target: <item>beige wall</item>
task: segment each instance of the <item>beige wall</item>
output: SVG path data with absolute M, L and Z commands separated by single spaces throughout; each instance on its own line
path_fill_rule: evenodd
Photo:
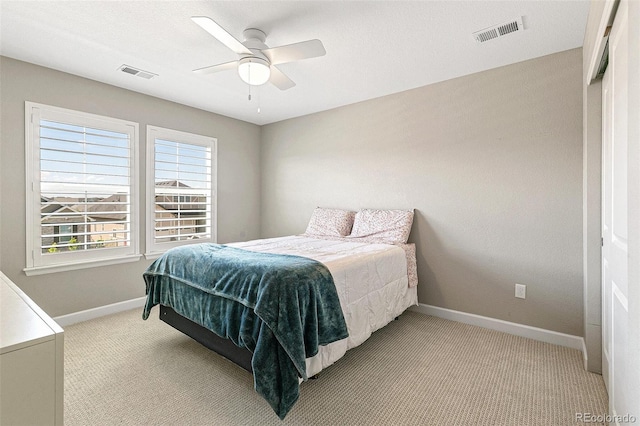
M 419 302 L 576 335 L 583 336 L 582 260 L 582 49 L 568 51 L 392 95 L 262 127 L 262 173 L 261 236 L 268 237 L 303 232 L 314 206 L 346 208 L 416 208 L 416 215 L 410 241 L 417 243 L 419 280 Z M 514 283 L 527 284 L 527 300 L 514 299 Z
M 583 335 L 582 298 L 582 144 L 581 49 L 573 50 L 317 114 L 260 127 L 56 71 L 2 57 L 1 68 L 2 111 L 0 256 L 2 269 L 53 317 L 144 295 L 141 274 L 150 261 L 32 277 L 24 276 L 24 101 L 27 100 L 140 122 L 140 149 L 144 150 L 146 123 L 218 137 L 218 233 L 220 242 L 303 232 L 315 205 L 351 208 L 416 208 L 416 218 L 410 240 L 417 243 L 421 303 L 492 317 L 576 335 Z M 527 300 L 514 299 L 514 283 L 527 284 Z
M 144 296 L 142 273 L 151 261 L 144 260 L 119 265 L 27 277 L 22 271 L 25 266 L 25 212 L 24 101 L 30 101 L 82 111 L 136 122 L 140 124 L 140 158 L 145 159 L 146 125 L 153 125 L 215 137 L 218 141 L 218 242 L 225 242 L 250 239 L 259 237 L 260 169 L 260 127 L 254 125 L 57 71 L 2 57 L 0 61 L 0 121 L 1 125 L 0 202 L 0 248 L 1 270 L 18 285 L 51 316 L 57 316 Z M 145 203 L 141 200 L 140 207 L 144 215 Z M 143 253 L 145 237 L 143 232 L 141 242 Z M 144 197 L 144 183 L 141 188 Z

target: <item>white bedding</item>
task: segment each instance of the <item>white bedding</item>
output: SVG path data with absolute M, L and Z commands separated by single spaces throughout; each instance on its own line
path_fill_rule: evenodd
M 405 251 L 397 246 L 385 244 L 376 244 L 338 240 L 327 240 L 303 236 L 288 236 L 282 237 L 227 244 L 231 246 L 253 251 L 303 256 L 323 263 L 330 271 L 334 280 L 349 333 L 348 338 L 321 347 L 317 355 L 306 360 L 307 377 L 313 376 L 342 357 L 347 350 L 361 344 L 375 331 L 386 325 L 412 305 L 417 305 L 417 287 L 408 286 L 407 261 Z

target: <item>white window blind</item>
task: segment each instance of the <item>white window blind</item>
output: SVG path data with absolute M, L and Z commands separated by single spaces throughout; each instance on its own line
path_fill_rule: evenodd
M 42 105 L 27 103 L 27 118 L 29 123 L 27 155 L 28 191 L 31 195 L 27 210 L 31 245 L 28 249 L 28 267 L 79 263 L 134 254 L 137 252 L 135 215 L 137 211 L 135 150 L 138 124 Z
M 147 164 L 148 174 L 148 209 L 153 215 L 149 221 L 152 226 L 148 228 L 147 251 L 151 253 L 161 252 L 173 246 L 184 244 L 215 241 L 215 168 L 216 140 L 208 137 L 151 126 L 147 126 L 148 159 Z

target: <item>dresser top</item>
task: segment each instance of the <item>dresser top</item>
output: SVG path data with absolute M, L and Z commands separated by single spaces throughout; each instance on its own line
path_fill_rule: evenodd
M 0 354 L 9 352 L 46 341 L 54 339 L 56 334 L 62 332 L 61 328 L 21 290 L 4 275 L 0 271 Z

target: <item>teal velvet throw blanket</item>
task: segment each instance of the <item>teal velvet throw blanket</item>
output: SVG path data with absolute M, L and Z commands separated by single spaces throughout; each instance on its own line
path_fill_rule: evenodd
M 264 397 L 282 420 L 299 398 L 299 377 L 307 380 L 305 358 L 314 356 L 318 351 L 318 347 L 347 337 L 348 333 L 332 276 L 324 265 L 314 260 L 296 256 L 254 252 L 217 244 L 196 244 L 171 249 L 155 261 L 143 274 L 146 284 L 147 299 L 142 318 L 147 319 L 153 306 L 160 304 L 173 308 L 177 313 L 252 352 L 252 364 L 255 390 Z

